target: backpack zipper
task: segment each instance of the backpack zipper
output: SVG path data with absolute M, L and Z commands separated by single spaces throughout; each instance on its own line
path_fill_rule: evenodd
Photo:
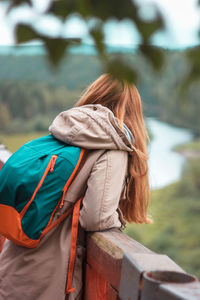
M 53 155 L 50 160 L 44 172 L 42 177 L 39 182 L 31 198 L 20 213 L 20 217 L 22 218 L 33 201 L 38 191 L 42 185 L 46 177 L 50 170 L 50 172 L 53 172 L 54 171 L 54 167 L 56 162 L 57 156 L 58 155 Z
M 64 204 L 64 200 L 66 193 L 66 191 L 63 191 L 62 196 L 60 200 L 60 204 L 59 207 L 62 208 Z
M 60 208 L 62 208 L 64 204 L 64 200 L 66 195 L 66 193 L 68 189 L 68 188 L 72 181 L 75 177 L 77 173 L 77 169 L 78 169 L 82 160 L 83 156 L 85 152 L 85 148 L 84 150 L 82 147 L 79 159 L 75 168 L 70 177 L 66 183 L 63 189 L 63 193 L 60 200 L 59 205 Z
M 50 172 L 53 172 L 54 170 L 55 163 L 57 158 L 57 155 L 53 155 L 50 161 L 51 161 Z

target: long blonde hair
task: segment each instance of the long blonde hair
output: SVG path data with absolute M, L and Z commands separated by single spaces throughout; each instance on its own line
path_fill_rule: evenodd
M 113 112 L 119 123 L 119 126 L 123 129 L 123 123 L 126 124 L 132 133 L 135 141 L 134 144 L 134 151 L 129 152 L 128 169 L 128 177 L 126 189 L 126 199 L 120 201 L 120 207 L 125 218 L 128 222 L 143 223 L 150 223 L 151 221 L 147 216 L 147 211 L 150 201 L 150 192 L 148 178 L 148 163 L 147 165 L 148 156 L 146 143 L 148 138 L 148 134 L 144 123 L 141 99 L 138 90 L 134 85 L 124 81 L 120 81 L 111 77 L 109 74 L 103 74 L 89 86 L 81 97 L 76 106 L 80 106 L 88 104 L 100 104 L 109 108 Z

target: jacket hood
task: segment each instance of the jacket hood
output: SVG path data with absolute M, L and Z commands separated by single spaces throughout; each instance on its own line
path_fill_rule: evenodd
M 89 105 L 79 106 L 60 113 L 54 120 L 49 129 L 50 133 L 58 139 L 64 142 L 87 149 L 117 149 L 132 152 L 133 148 L 134 139 L 129 129 L 125 126 L 123 131 L 119 126 L 116 118 L 111 110 L 99 104 L 95 105 L 91 104 Z

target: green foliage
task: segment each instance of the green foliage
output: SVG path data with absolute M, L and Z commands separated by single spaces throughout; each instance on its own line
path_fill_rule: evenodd
M 5 130 L 7 127 L 8 125 L 9 127 L 10 119 L 10 114 L 7 106 L 4 102 L 3 104 L 0 100 L 0 108 L 1 106 L 0 115 L 0 128 L 1 130 Z
M 105 46 L 103 42 L 104 42 L 104 35 L 103 30 L 102 23 L 98 22 L 100 23 L 96 23 L 96 26 L 91 29 L 90 32 L 91 35 L 95 41 L 96 45 L 96 47 L 101 57 L 102 57 L 103 55 L 104 59 L 106 59 L 105 56 Z
M 124 19 L 129 19 L 135 24 L 141 39 L 141 51 L 152 64 L 155 69 L 158 69 L 161 65 L 163 59 L 161 50 L 152 48 L 150 47 L 152 35 L 159 30 L 164 29 L 164 23 L 163 18 L 159 11 L 156 10 L 154 19 L 150 21 L 144 20 L 139 13 L 139 5 L 131 0 L 122 1 L 120 0 L 104 0 L 100 1 L 96 0 L 59 0 L 55 1 L 51 1 L 48 8 L 40 18 L 45 17 L 51 14 L 56 18 L 61 19 L 64 26 L 64 23 L 71 14 L 78 14 L 89 28 L 89 33 L 95 44 L 103 68 L 118 78 L 130 81 L 135 81 L 137 72 L 133 65 L 129 66 L 122 61 L 119 56 L 115 61 L 115 65 L 113 68 L 113 61 L 110 61 L 110 57 L 104 44 L 104 32 L 103 28 L 105 24 L 109 19 L 114 18 L 120 21 Z M 66 39 L 61 36 L 51 37 L 48 32 L 42 34 L 36 30 L 35 31 L 34 25 L 25 24 L 19 22 L 15 27 L 16 43 L 23 43 L 38 39 L 42 41 L 47 51 L 50 63 L 54 66 L 57 66 L 63 58 L 69 45 L 73 42 L 73 39 Z M 19 6 L 22 4 L 31 4 L 31 0 L 10 0 L 11 5 L 10 10 L 14 7 Z M 90 20 L 94 21 L 93 22 L 92 28 Z M 154 60 L 156 55 L 159 60 Z
M 150 47 L 146 45 L 140 45 L 139 50 L 148 58 L 150 63 L 151 63 L 154 68 L 154 69 L 158 70 L 161 69 L 162 66 L 164 62 L 164 56 L 162 52 L 159 48 L 155 47 Z
M 185 174 L 181 181 L 177 187 L 177 193 L 181 196 L 189 195 L 192 194 L 196 196 L 197 197 L 199 196 L 200 188 L 200 159 L 190 159 L 189 164 L 188 162 L 185 166 L 184 173 Z
M 188 74 L 185 79 L 184 84 L 185 87 L 188 87 L 192 82 L 197 80 L 198 78 L 199 80 L 200 70 L 200 46 L 197 46 L 188 50 L 186 56 L 190 62 L 191 63 L 190 70 Z
M 137 225 L 129 224 L 125 232 L 130 236 L 156 252 L 166 254 L 179 264 L 183 269 L 200 277 L 200 266 L 198 258 L 200 254 L 200 242 L 199 238 L 200 234 L 199 220 L 200 208 L 199 196 L 200 192 L 200 161 L 195 160 L 189 162 L 186 169 L 184 170 L 183 177 L 179 182 L 171 185 L 163 189 L 154 191 L 152 192 L 150 210 L 154 220 L 154 224 L 144 225 Z
M 33 29 L 29 26 L 21 24 L 19 24 L 16 28 L 15 34 L 16 34 L 18 39 L 18 43 L 24 43 L 30 40 L 31 39 L 35 39 L 37 38 L 37 34 L 34 29 Z
M 136 72 L 134 72 L 131 66 L 125 61 L 121 59 L 119 59 L 119 54 L 111 59 L 110 60 L 107 66 L 106 72 L 112 74 L 115 78 L 120 79 L 122 78 L 129 82 L 135 82 L 137 78 L 137 76 Z
M 144 108 L 144 112 L 146 116 L 156 117 L 164 121 L 181 127 L 190 128 L 197 136 L 200 135 L 200 120 L 199 116 L 200 106 L 199 96 L 200 92 L 200 86 L 194 82 L 185 95 L 185 98 L 180 99 L 180 85 L 188 71 L 188 63 L 185 57 L 187 51 L 162 51 L 166 62 L 156 75 L 151 65 L 143 57 L 139 51 L 134 54 L 111 54 L 107 69 L 103 69 L 98 57 L 94 55 L 76 55 L 70 54 L 63 60 L 62 65 L 58 68 L 56 72 L 52 73 L 44 56 L 0 56 L 0 96 L 1 102 L 6 106 L 10 116 L 10 122 L 6 121 L 6 128 L 9 132 L 13 130 L 19 131 L 21 126 L 19 122 L 17 126 L 13 125 L 16 120 L 26 120 L 24 127 L 30 130 L 38 128 L 44 128 L 44 121 L 42 127 L 34 119 L 38 116 L 49 116 L 49 120 L 62 110 L 69 108 L 79 97 L 83 89 L 96 79 L 102 72 L 110 72 L 115 74 L 115 77 L 120 78 L 122 73 L 124 78 L 135 81 L 139 73 L 138 83 L 137 86 L 142 97 Z M 32 124 L 35 127 L 31 129 L 28 124 Z M 132 65 L 137 72 L 133 73 Z
M 18 82 L 12 81 L 0 82 L 0 84 L 0 99 L 2 99 L 0 103 L 1 107 L 0 114 L 0 127 L 3 131 L 8 133 L 15 132 L 28 132 L 33 130 L 38 131 L 43 131 L 47 130 L 52 119 L 60 112 L 73 106 L 78 97 L 81 92 L 75 91 L 70 91 L 64 86 L 58 88 L 49 86 L 50 85 L 23 81 Z
M 61 20 L 64 26 L 65 21 L 74 13 L 83 19 L 88 27 L 90 35 L 93 40 L 98 53 L 101 64 L 104 70 L 111 73 L 115 77 L 122 79 L 126 79 L 129 81 L 135 81 L 138 76 L 138 71 L 135 65 L 130 66 L 122 61 L 120 55 L 115 61 L 115 65 L 113 68 L 113 61 L 110 61 L 110 57 L 104 43 L 104 26 L 107 21 L 114 18 L 119 21 L 126 19 L 131 20 L 135 25 L 140 36 L 141 42 L 139 48 L 141 52 L 151 64 L 155 70 L 159 70 L 164 64 L 163 54 L 162 50 L 151 46 L 151 37 L 158 31 L 165 30 L 166 26 L 162 14 L 154 7 L 155 13 L 155 17 L 149 21 L 144 19 L 140 14 L 140 6 L 142 5 L 135 1 L 129 0 L 124 1 L 118 0 L 104 0 L 100 1 L 96 0 L 59 0 L 55 1 L 51 1 L 48 9 L 39 18 L 51 15 Z M 33 25 L 19 23 L 15 25 L 16 37 L 16 43 L 28 42 L 37 39 L 42 41 L 47 51 L 49 60 L 54 67 L 59 65 L 65 54 L 70 44 L 81 41 L 74 38 L 66 39 L 61 36 L 51 37 L 48 32 L 42 34 L 35 29 Z M 195 48 L 189 49 L 186 55 L 190 69 L 185 75 L 184 80 L 181 86 L 181 92 L 185 92 L 188 86 L 195 80 L 199 79 L 200 73 L 200 64 L 199 45 Z M 23 4 L 27 4 L 34 10 L 34 6 L 30 0 L 3 0 L 10 3 L 9 11 L 18 6 L 19 7 Z
M 191 150 L 200 152 L 200 140 L 198 139 L 196 140 L 186 144 L 176 146 L 174 150 L 179 151 L 177 152 L 181 152 L 185 150 Z
M 200 117 L 199 119 L 200 103 L 199 99 L 200 89 L 198 83 L 194 83 L 190 86 L 185 94 L 181 96 L 180 93 L 180 87 L 187 76 L 190 67 L 185 57 L 187 50 L 185 51 L 165 51 L 164 55 L 165 57 L 165 63 L 160 71 L 156 75 L 152 70 L 150 66 L 141 59 L 137 62 L 140 73 L 140 79 L 138 85 L 140 91 L 144 102 L 145 113 L 149 116 L 154 116 L 164 121 L 181 127 L 190 128 L 197 136 L 200 135 Z
M 65 39 L 59 37 L 53 39 L 39 33 L 30 26 L 23 24 L 18 24 L 15 29 L 15 33 L 17 38 L 18 43 L 23 43 L 27 42 L 31 40 L 38 39 L 38 38 L 44 41 L 46 47 L 50 62 L 55 66 L 58 64 L 63 57 L 65 53 L 67 48 L 70 44 L 70 42 L 79 42 L 79 39 L 73 39 L 63 40 Z
M 0 135 L 0 141 L 13 153 L 19 149 L 23 144 L 32 140 L 48 134 L 48 132 L 46 131 L 44 132 L 39 132 L 41 133 L 36 132 L 22 133 L 15 134 L 9 135 Z
M 62 62 L 62 63 L 56 71 L 52 73 L 47 60 L 45 56 L 33 56 L 29 55 L 21 56 L 11 56 L 13 55 L 6 56 L 0 55 L 0 78 L 1 82 L 8 80 L 24 81 L 25 80 L 31 84 L 31 82 L 44 83 L 48 83 L 49 87 L 64 86 L 71 90 L 77 90 L 82 89 L 100 75 L 103 71 L 100 63 L 97 57 L 93 56 L 81 55 L 75 55 L 69 54 Z M 29 84 L 26 86 L 29 87 Z
M 10 4 L 8 8 L 8 12 L 12 10 L 14 8 L 22 4 L 29 4 L 27 5 L 32 6 L 32 4 L 31 0 L 12 0 L 11 2 L 10 0 Z M 4 1 L 5 3 L 5 0 Z

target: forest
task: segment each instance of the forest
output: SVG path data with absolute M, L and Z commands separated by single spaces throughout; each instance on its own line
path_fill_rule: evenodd
M 52 70 L 44 56 L 36 55 L 0 55 L 0 136 L 1 142 L 5 143 L 11 151 L 16 150 L 17 141 L 10 144 L 6 143 L 14 134 L 30 136 L 32 132 L 47 132 L 49 124 L 58 113 L 73 106 L 89 83 L 99 76 L 104 71 L 96 55 L 67 54 L 58 69 Z M 199 238 L 200 234 L 199 220 L 200 206 L 199 196 L 200 192 L 200 163 L 199 158 L 189 158 L 183 171 L 182 179 L 178 182 L 159 190 L 152 191 L 150 211 L 154 220 L 153 224 L 143 225 L 129 224 L 124 232 L 156 252 L 167 254 L 188 272 L 195 274 L 200 277 L 200 242 Z M 184 91 L 183 87 L 185 78 L 190 70 L 187 58 L 187 50 L 181 51 L 174 51 L 164 50 L 165 63 L 160 71 L 156 73 L 149 64 L 139 52 L 123 54 L 123 59 L 136 68 L 139 74 L 136 84 L 142 97 L 145 117 L 155 117 L 165 122 L 178 126 L 188 128 L 192 131 L 198 140 L 200 133 L 200 103 L 199 99 L 200 87 L 198 83 L 194 82 Z M 189 149 L 196 149 L 200 153 L 200 141 L 189 144 Z M 176 150 L 181 152 L 183 147 Z M 119 54 L 111 54 L 115 57 Z
M 52 72 L 44 56 L 26 56 L 0 55 L 0 102 L 1 106 L 0 115 L 0 126 L 1 132 L 9 133 L 36 130 L 46 130 L 50 121 L 57 113 L 70 107 L 77 101 L 85 87 L 103 72 L 101 65 L 98 59 L 95 55 L 78 55 L 68 54 L 59 67 Z M 186 55 L 187 50 L 183 51 L 173 51 L 165 50 L 165 63 L 160 71 L 156 73 L 143 57 L 140 53 L 130 54 L 128 53 L 123 55 L 125 60 L 136 68 L 139 74 L 138 80 L 136 84 L 142 96 L 145 117 L 151 116 L 156 117 L 163 121 L 182 127 L 189 128 L 198 136 L 200 132 L 200 120 L 199 116 L 200 104 L 198 97 L 200 93 L 200 86 L 194 82 L 184 93 L 180 87 L 183 86 L 184 79 L 189 71 L 189 66 Z

